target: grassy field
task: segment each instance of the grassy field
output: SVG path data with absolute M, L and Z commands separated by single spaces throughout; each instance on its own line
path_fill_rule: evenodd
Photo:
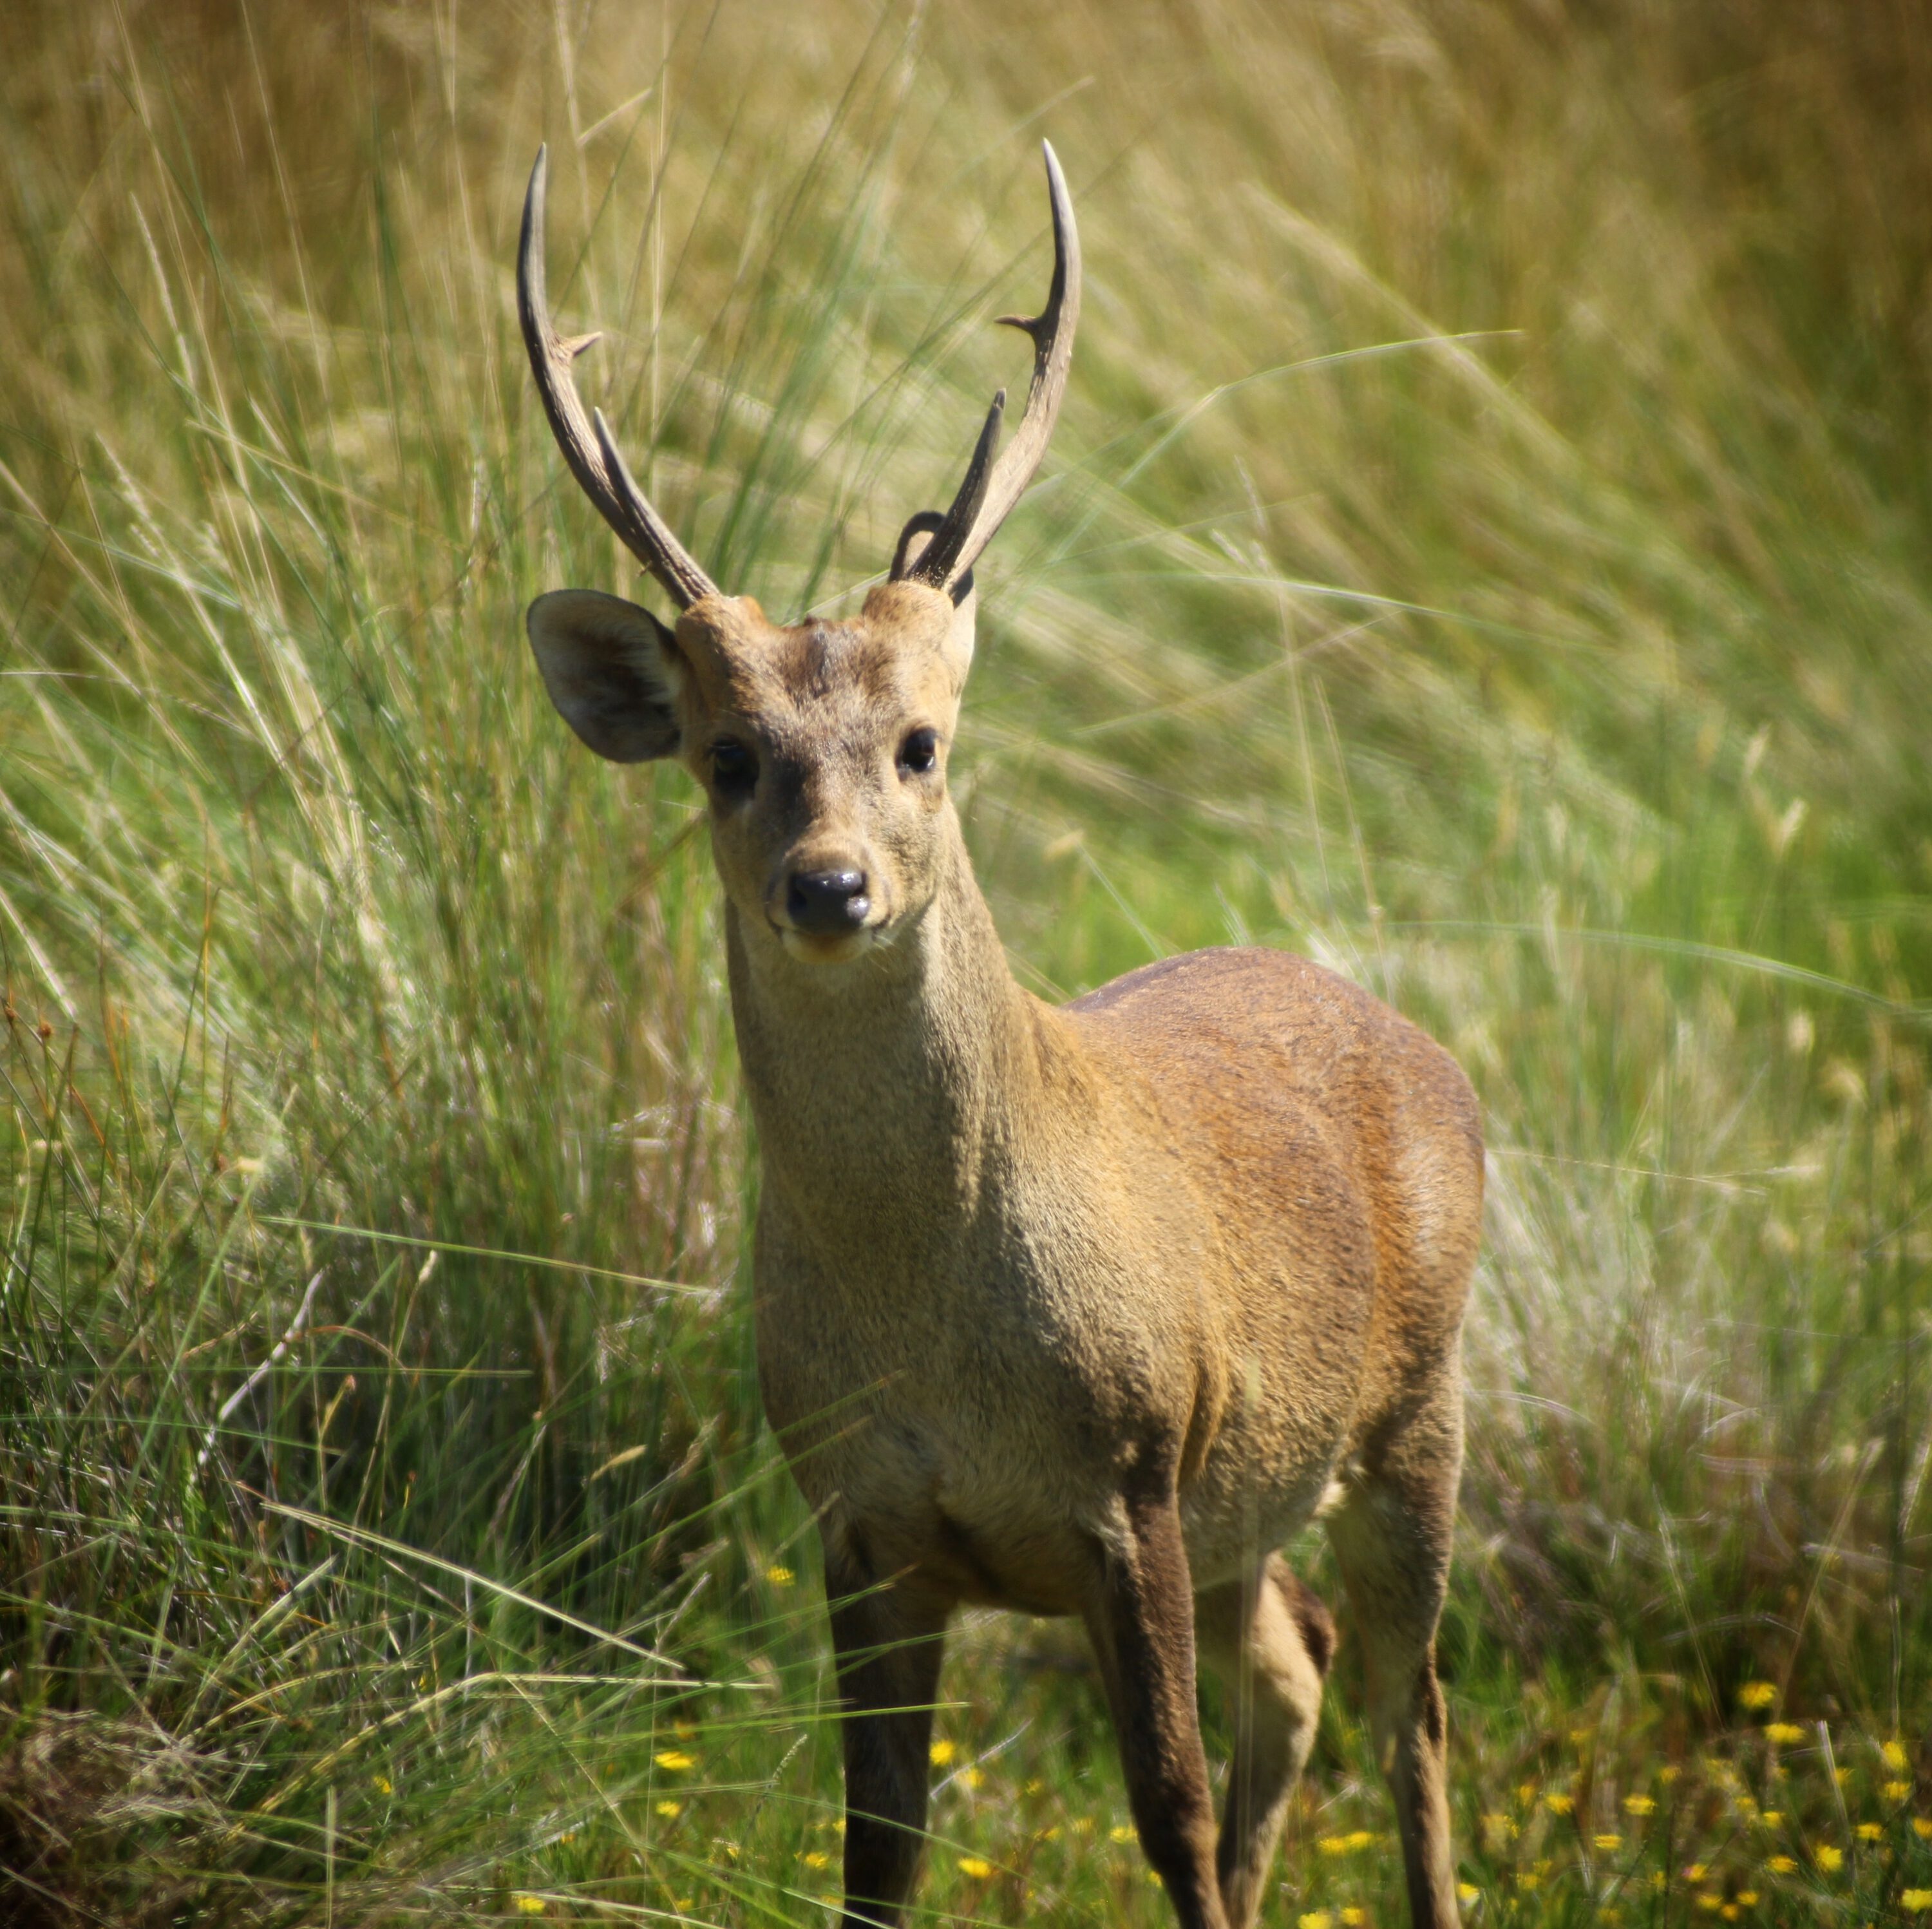
M 759 1419 L 743 1291 L 757 1152 L 739 1104 L 708 854 L 687 779 L 597 764 L 550 710 L 521 637 L 526 600 L 566 582 L 634 592 L 634 571 L 568 481 L 536 404 L 513 314 L 514 220 L 536 146 L 551 142 L 552 302 L 607 342 L 583 368 L 656 499 L 714 576 L 782 614 L 850 608 L 907 514 L 948 494 L 989 389 L 1024 364 L 992 316 L 1036 300 L 1047 263 L 1036 140 L 1050 133 L 1072 180 L 1089 280 L 1074 386 L 1046 474 L 990 553 L 956 780 L 977 862 L 1022 980 L 1069 994 L 1165 952 L 1234 938 L 1302 950 L 1390 998 L 1456 1052 L 1486 1108 L 1491 1208 L 1472 1322 L 1464 1537 L 1444 1630 L 1458 1846 L 1471 1924 L 1932 1922 L 1932 16 L 1922 6 L 1443 0 L 920 7 L 90 4 L 28 1 L 0 28 L 0 1915 L 20 1924 L 814 1921 L 838 1880 L 839 1793 L 812 1532 Z M 1099 1700 L 1069 1630 L 987 1616 L 962 1624 L 946 1673 L 923 1921 L 1167 1921 L 1134 1842 Z M 1272 1929 L 1397 1929 L 1404 1908 L 1345 1630 L 1334 1690 L 1266 1917 Z

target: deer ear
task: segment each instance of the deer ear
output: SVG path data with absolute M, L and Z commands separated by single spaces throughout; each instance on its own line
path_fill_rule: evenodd
M 976 639 L 976 595 L 969 570 L 964 578 L 963 593 L 958 595 L 946 634 L 944 651 L 953 668 L 956 688 L 963 688 L 973 659 Z
M 976 634 L 976 593 L 970 567 L 944 592 L 951 598 L 954 610 L 941 647 L 953 669 L 955 690 L 962 689 L 973 658 Z M 914 514 L 904 526 L 897 543 L 888 580 L 894 584 L 904 580 L 945 520 L 938 512 L 927 511 Z
M 622 764 L 669 756 L 678 748 L 680 733 L 675 706 L 685 671 L 670 632 L 646 610 L 622 598 L 590 590 L 566 590 L 542 595 L 530 605 L 526 620 L 528 633 L 545 687 L 556 709 L 583 741 L 600 755 Z

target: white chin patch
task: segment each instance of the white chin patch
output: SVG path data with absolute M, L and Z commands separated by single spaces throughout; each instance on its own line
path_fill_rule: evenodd
M 850 963 L 867 953 L 880 934 L 875 927 L 863 926 L 854 932 L 836 936 L 811 935 L 783 926 L 778 930 L 783 946 L 790 957 L 816 966 Z

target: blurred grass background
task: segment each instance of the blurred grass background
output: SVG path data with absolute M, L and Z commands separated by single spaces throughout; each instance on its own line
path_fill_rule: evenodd
M 634 570 L 570 485 L 536 404 L 513 316 L 514 220 L 536 142 L 551 142 L 552 301 L 607 339 L 584 370 L 650 490 L 715 576 L 783 615 L 850 608 L 908 512 L 947 496 L 990 388 L 1021 368 L 993 315 L 1036 302 L 1048 265 L 1036 140 L 1050 133 L 1073 181 L 1090 278 L 1074 385 L 1047 472 L 990 554 L 957 784 L 980 870 L 1024 981 L 1070 994 L 1166 952 L 1232 939 L 1300 948 L 1389 997 L 1457 1053 L 1486 1108 L 1492 1210 L 1472 1330 L 1465 1538 L 1443 1642 L 1472 1919 L 1903 1921 L 1932 1907 L 1932 20 L 1922 4 L 1444 0 L 920 7 L 104 4 L 16 7 L 0 29 L 0 952 L 8 1118 L 0 1155 L 0 1893 L 19 1922 L 806 1920 L 837 1882 L 837 1772 L 810 1528 L 759 1424 L 742 1287 L 756 1154 L 739 1108 L 707 853 L 686 780 L 584 754 L 543 700 L 520 632 L 529 597 L 565 583 L 636 592 Z M 987 1616 L 964 1626 L 948 1673 L 923 1919 L 1167 1919 L 1130 1839 L 1102 1714 L 1066 1631 Z M 1346 1643 L 1270 1923 L 1403 1919 Z

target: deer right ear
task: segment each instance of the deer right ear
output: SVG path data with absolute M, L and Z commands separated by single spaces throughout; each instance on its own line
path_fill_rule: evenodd
M 584 742 L 601 756 L 621 764 L 670 756 L 679 748 L 680 731 L 676 706 L 685 671 L 670 631 L 646 610 L 622 598 L 590 590 L 568 590 L 546 593 L 531 604 L 526 618 L 528 633 L 545 687 L 556 709 Z

